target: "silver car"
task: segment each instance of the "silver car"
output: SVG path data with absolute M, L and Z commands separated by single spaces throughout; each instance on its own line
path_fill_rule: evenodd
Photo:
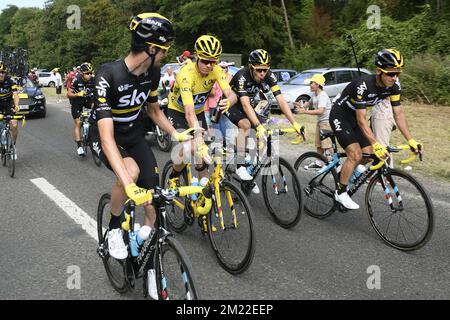
M 309 79 L 315 74 L 322 74 L 326 80 L 324 90 L 329 96 L 332 99 L 342 92 L 345 87 L 352 81 L 360 77 L 357 68 L 347 68 L 343 67 L 337 68 L 321 68 L 306 70 L 301 72 L 293 77 L 285 83 L 280 85 L 281 91 L 290 108 L 293 109 L 293 102 L 302 100 L 305 101 L 309 101 L 312 96 L 309 85 Z M 361 75 L 367 74 L 371 74 L 371 72 L 365 69 L 361 69 Z

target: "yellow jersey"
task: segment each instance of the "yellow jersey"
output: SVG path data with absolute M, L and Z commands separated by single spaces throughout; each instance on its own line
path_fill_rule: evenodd
M 189 105 L 194 105 L 195 113 L 199 114 L 204 111 L 204 107 L 210 92 L 216 80 L 223 91 L 230 88 L 226 74 L 220 66 L 215 65 L 210 73 L 206 76 L 202 76 L 196 68 L 196 63 L 192 62 L 182 67 L 176 77 L 175 82 L 169 96 L 169 109 L 184 113 L 184 106 Z

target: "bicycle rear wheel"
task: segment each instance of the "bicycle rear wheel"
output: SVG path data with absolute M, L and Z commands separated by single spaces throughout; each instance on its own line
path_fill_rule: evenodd
M 240 274 L 247 270 L 251 264 L 253 259 L 255 248 L 255 238 L 254 234 L 251 209 L 247 199 L 240 189 L 227 180 L 223 180 L 220 187 L 220 194 L 221 208 L 217 208 L 217 198 L 214 202 L 214 207 L 208 215 L 208 233 L 211 244 L 220 265 L 227 271 L 232 274 Z M 222 229 L 219 212 L 222 213 L 224 227 Z
M 172 230 L 179 233 L 184 231 L 187 227 L 185 220 L 185 215 L 184 210 L 177 206 L 177 205 L 173 203 L 166 206 L 167 220 L 169 225 Z M 162 188 L 169 188 L 169 177 L 173 170 L 173 163 L 170 159 L 164 167 L 161 178 L 161 184 Z M 180 177 L 179 182 L 179 186 L 186 186 L 188 182 L 187 176 L 184 170 Z M 187 209 L 189 205 L 185 198 L 181 197 L 175 198 L 177 202 L 183 204 Z
M 161 244 L 157 246 L 157 251 L 154 257 L 154 264 L 156 273 L 158 294 L 160 300 L 200 300 L 201 296 L 190 260 L 179 242 L 172 236 L 167 236 Z
M 16 150 L 14 142 L 12 138 L 11 134 L 7 133 L 7 145 L 6 162 L 8 169 L 9 174 L 11 178 L 14 177 L 15 171 L 15 164 Z
M 294 227 L 300 220 L 303 204 L 300 183 L 296 174 L 296 173 L 290 164 L 285 159 L 280 157 L 278 165 L 275 167 L 273 163 L 268 167 L 263 170 L 262 183 L 263 196 L 267 209 L 277 224 L 286 229 Z
M 99 202 L 97 214 L 97 227 L 99 248 L 98 250 L 101 255 L 104 266 L 108 277 L 114 289 L 120 293 L 124 293 L 128 291 L 128 283 L 125 275 L 126 269 L 126 263 L 123 261 L 115 259 L 109 255 L 108 248 L 108 242 L 107 233 L 111 212 L 111 199 L 110 194 L 103 194 Z
M 371 180 L 367 188 L 365 199 L 367 213 L 372 226 L 378 235 L 387 243 L 394 248 L 405 251 L 409 251 L 418 249 L 423 246 L 430 240 L 434 226 L 434 216 L 432 202 L 425 190 L 418 181 L 410 175 L 402 171 L 395 169 L 389 169 L 388 173 L 384 176 L 385 189 L 383 190 L 382 182 L 383 176 L 378 172 Z
M 320 154 L 315 152 L 306 152 L 297 159 L 294 166 L 301 184 L 304 197 L 304 207 L 306 214 L 319 219 L 323 219 L 331 215 L 336 209 L 334 197 L 334 193 L 337 188 L 338 177 L 335 168 L 333 168 L 327 172 L 317 176 L 319 171 L 326 166 L 327 162 L 326 158 Z

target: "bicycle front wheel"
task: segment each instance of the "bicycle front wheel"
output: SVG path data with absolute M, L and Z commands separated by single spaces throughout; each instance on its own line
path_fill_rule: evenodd
M 190 260 L 179 242 L 172 236 L 167 236 L 162 243 L 158 246 L 158 250 L 155 255 L 154 267 L 155 267 L 158 296 L 160 300 L 200 300 L 201 296 Z
M 251 264 L 253 259 L 255 248 L 255 238 L 254 234 L 251 210 L 247 199 L 240 189 L 227 180 L 223 180 L 220 186 L 220 198 L 221 208 L 218 207 L 217 197 L 214 202 L 214 207 L 208 216 L 208 232 L 211 245 L 220 265 L 227 271 L 232 274 L 240 274 L 247 270 Z
M 365 199 L 367 213 L 372 226 L 378 235 L 387 243 L 394 248 L 405 251 L 409 251 L 418 249 L 426 244 L 431 237 L 434 226 L 434 216 L 432 202 L 425 190 L 418 181 L 405 172 L 395 169 L 389 169 L 386 175 L 378 173 L 372 178 L 367 188 Z
M 125 264 L 122 260 L 117 260 L 110 256 L 108 250 L 108 240 L 107 233 L 111 212 L 111 199 L 110 194 L 103 194 L 99 202 L 97 214 L 97 222 L 98 242 L 99 246 L 98 250 L 101 255 L 104 266 L 108 277 L 114 289 L 120 293 L 124 293 L 128 291 L 128 284 L 125 275 Z
M 327 172 L 323 173 L 319 175 L 319 171 L 327 165 L 327 161 L 325 157 L 318 153 L 314 152 L 306 152 L 297 159 L 294 165 L 294 169 L 296 170 L 301 184 L 304 197 L 304 207 L 306 214 L 315 218 L 323 219 L 331 215 L 335 210 L 335 205 L 334 194 L 337 187 L 338 180 L 336 170 L 333 168 Z
M 294 227 L 300 220 L 303 204 L 300 183 L 295 171 L 289 163 L 285 159 L 280 157 L 278 165 L 271 163 L 270 167 L 266 167 L 263 171 L 262 182 L 263 197 L 267 208 L 269 212 L 277 224 L 286 229 Z
M 6 162 L 8 169 L 9 174 L 11 178 L 14 177 L 15 171 L 16 148 L 13 140 L 11 135 L 9 133 L 7 136 L 7 146 Z

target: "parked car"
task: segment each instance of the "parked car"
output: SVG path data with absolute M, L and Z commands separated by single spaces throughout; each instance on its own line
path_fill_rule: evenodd
M 40 86 L 27 79 L 24 83 L 19 92 L 19 106 L 20 110 L 17 114 L 23 114 L 40 117 L 46 117 L 46 100 Z
M 37 72 L 38 79 L 38 83 L 43 86 L 55 87 L 55 79 L 52 74 L 51 72 Z
M 290 69 L 271 69 L 271 70 L 275 75 L 277 78 L 277 82 L 280 84 L 282 84 L 288 81 L 294 76 L 299 73 L 298 72 L 298 71 Z
M 309 101 L 312 95 L 309 85 L 309 79 L 315 74 L 322 74 L 325 78 L 326 82 L 325 83 L 324 90 L 329 96 L 332 99 L 342 92 L 343 90 L 351 81 L 360 77 L 357 68 L 335 67 L 337 68 L 322 68 L 306 70 L 298 74 L 285 83 L 280 85 L 281 91 L 285 99 L 291 108 L 293 110 L 293 102 L 302 100 L 305 101 Z M 371 72 L 365 69 L 361 69 L 361 75 L 366 74 L 371 74 Z

